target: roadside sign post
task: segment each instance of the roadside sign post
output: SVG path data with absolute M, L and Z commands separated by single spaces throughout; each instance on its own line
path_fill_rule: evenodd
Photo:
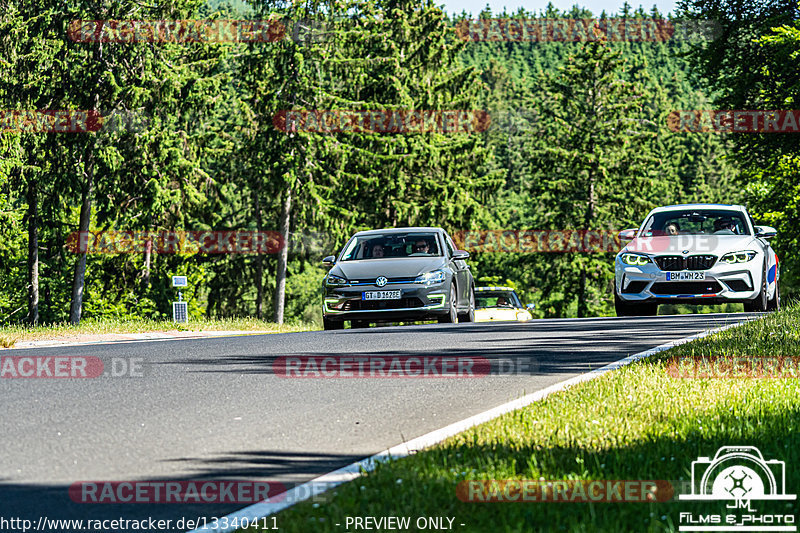
M 180 288 L 183 287 L 187 287 L 187 276 L 172 276 L 172 286 L 179 289 L 178 292 L 178 301 L 173 303 L 173 322 L 177 322 L 184 323 L 188 322 L 188 304 L 182 300 L 182 294 Z

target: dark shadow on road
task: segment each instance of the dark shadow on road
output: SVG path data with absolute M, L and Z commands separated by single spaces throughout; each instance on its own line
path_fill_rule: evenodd
M 249 503 L 192 503 L 186 504 L 164 503 L 75 503 L 69 496 L 69 485 L 59 484 L 42 485 L 5 482 L 0 482 L 0 517 L 31 520 L 34 528 L 40 518 L 72 520 L 113 520 L 117 519 L 138 520 L 172 520 L 173 527 L 180 518 L 196 520 L 200 517 L 221 517 L 245 507 Z M 247 452 L 200 458 L 190 457 L 170 459 L 166 462 L 181 463 L 185 470 L 193 471 L 189 475 L 142 479 L 134 477 L 124 480 L 75 480 L 92 482 L 111 481 L 196 481 L 201 483 L 213 480 L 233 480 L 267 482 L 276 490 L 290 489 L 295 485 L 364 458 L 346 454 L 289 453 L 280 451 L 254 450 Z M 74 527 L 53 527 L 42 530 L 65 532 L 80 531 Z M 132 529 L 107 527 L 96 530 L 105 532 L 122 531 L 129 533 Z M 184 531 L 188 529 L 172 527 L 164 531 Z M 145 527 L 143 531 L 157 531 L 160 529 Z M 0 526 L 0 532 L 10 530 Z

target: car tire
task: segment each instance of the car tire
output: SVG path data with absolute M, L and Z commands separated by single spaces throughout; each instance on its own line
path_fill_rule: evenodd
M 614 298 L 615 296 L 615 309 L 618 317 L 637 316 L 657 316 L 658 308 L 658 304 L 650 302 L 638 303 L 632 303 L 626 302 L 620 298 L 615 289 Z
M 438 323 L 456 323 L 458 319 L 457 308 L 457 294 L 456 289 L 454 284 L 451 284 L 450 289 L 450 293 L 448 301 L 449 309 L 449 313 L 438 318 Z
M 467 312 L 462 314 L 458 314 L 458 322 L 475 322 L 475 302 L 474 287 L 470 287 L 469 304 L 469 308 Z
M 658 316 L 658 304 L 654 303 L 643 303 L 641 304 L 637 304 L 635 307 L 636 312 L 634 314 L 637 316 Z
M 614 294 L 614 301 L 615 309 L 617 317 L 631 316 L 630 311 L 630 306 L 620 298 L 616 291 L 615 287 Z
M 324 330 L 340 330 L 344 328 L 344 322 L 340 321 L 333 321 L 323 317 L 323 326 Z
M 357 329 L 368 328 L 370 324 L 368 321 L 364 320 L 354 320 L 350 321 L 351 329 Z
M 775 292 L 773 298 L 770 299 L 768 305 L 768 311 L 779 311 L 781 307 L 780 303 L 780 299 L 779 282 L 777 278 L 775 281 Z
M 762 275 L 761 289 L 758 295 L 755 299 L 745 302 L 744 307 L 745 312 L 765 312 L 769 310 L 769 303 L 767 289 L 767 275 L 766 264 L 765 266 Z

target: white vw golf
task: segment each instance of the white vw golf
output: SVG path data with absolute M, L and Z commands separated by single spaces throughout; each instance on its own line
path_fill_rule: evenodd
M 620 232 L 620 239 L 630 242 L 617 254 L 615 262 L 615 305 L 618 316 L 655 315 L 659 303 L 718 304 L 728 302 L 742 302 L 746 311 L 767 311 L 780 309 L 779 281 L 780 275 L 778 258 L 767 240 L 776 235 L 776 230 L 767 226 L 756 226 L 745 207 L 736 205 L 704 204 L 690 204 L 656 208 L 649 213 L 641 227 Z

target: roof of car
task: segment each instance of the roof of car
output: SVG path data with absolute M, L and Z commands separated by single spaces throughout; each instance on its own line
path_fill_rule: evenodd
M 476 292 L 483 291 L 497 291 L 501 290 L 510 291 L 515 291 L 515 289 L 508 287 L 477 287 L 474 289 Z
M 745 207 L 741 205 L 727 204 L 701 204 L 679 204 L 659 207 L 652 210 L 651 213 L 675 210 L 694 209 L 720 209 L 741 211 L 746 212 Z
M 382 229 L 366 230 L 355 233 L 358 235 L 376 234 L 380 233 L 382 234 L 389 233 L 406 233 L 414 231 L 439 232 L 445 231 L 441 228 L 435 227 L 403 227 L 399 228 L 386 228 Z

